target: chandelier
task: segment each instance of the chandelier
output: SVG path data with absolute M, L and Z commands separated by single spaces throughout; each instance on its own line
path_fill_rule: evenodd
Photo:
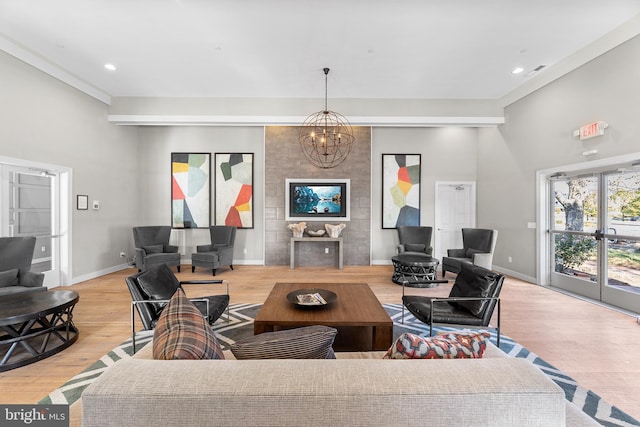
M 349 153 L 355 138 L 354 138 L 351 126 L 345 117 L 338 113 L 328 110 L 327 103 L 327 78 L 330 68 L 324 68 L 325 80 L 325 109 L 308 116 L 302 125 L 299 136 L 299 142 L 304 154 L 312 164 L 318 167 L 327 169 L 335 167 L 339 165 L 345 160 Z

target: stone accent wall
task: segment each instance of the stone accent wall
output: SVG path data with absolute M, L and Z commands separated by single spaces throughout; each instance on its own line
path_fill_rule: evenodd
M 317 168 L 308 161 L 302 152 L 298 142 L 299 127 L 265 127 L 265 265 L 288 265 L 290 260 L 290 239 L 293 233 L 286 227 L 290 222 L 285 221 L 285 179 L 350 179 L 350 221 L 307 221 L 307 229 L 315 230 L 324 229 L 324 223 L 337 224 L 344 222 L 346 226 L 342 233 L 344 248 L 344 265 L 370 265 L 371 207 L 371 129 L 367 127 L 354 127 L 355 139 L 351 152 L 345 161 L 336 168 L 328 169 Z M 297 249 L 296 266 L 317 265 L 337 266 L 338 248 L 337 244 L 329 242 L 325 245 L 314 243 L 299 242 L 295 244 Z M 325 247 L 329 248 L 329 254 L 325 254 Z

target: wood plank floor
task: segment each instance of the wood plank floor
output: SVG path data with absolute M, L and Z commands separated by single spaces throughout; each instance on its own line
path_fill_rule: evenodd
M 574 378 L 584 387 L 593 390 L 610 403 L 615 405 L 640 420 L 640 327 L 634 317 L 513 278 L 507 278 L 502 293 L 502 333 L 511 337 L 536 354 Z M 130 332 L 130 297 L 123 279 L 136 270 L 129 269 L 60 289 L 73 289 L 81 295 L 74 311 L 74 321 L 81 332 L 78 341 L 66 350 L 45 360 L 0 374 L 1 401 L 5 404 L 16 403 L 35 403 L 127 338 Z M 304 267 L 291 270 L 286 266 L 269 267 L 240 265 L 233 271 L 224 268 L 216 277 L 231 282 L 231 303 L 263 303 L 275 282 L 319 283 L 324 282 L 367 282 L 382 303 L 400 303 L 402 288 L 390 281 L 392 266 L 346 267 L 342 270 L 311 267 Z M 210 278 L 210 272 L 199 269 L 191 274 L 190 266 L 184 265 L 178 276 L 181 280 Z M 188 295 L 194 297 L 214 294 L 211 285 L 190 285 L 185 288 Z M 416 293 L 442 296 L 447 295 L 451 285 L 445 284 L 433 289 L 411 290 Z

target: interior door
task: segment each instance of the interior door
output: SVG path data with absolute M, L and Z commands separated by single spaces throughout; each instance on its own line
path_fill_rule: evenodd
M 36 237 L 36 242 L 31 270 L 45 273 L 45 284 L 49 287 L 60 285 L 60 267 L 59 222 L 57 213 L 59 204 L 59 181 L 56 174 L 48 171 L 10 165 L 0 165 L 1 188 L 0 195 L 0 215 L 1 235 L 7 237 L 32 236 Z
M 434 256 L 440 260 L 447 255 L 447 250 L 454 248 L 462 248 L 462 236 L 461 229 L 467 227 L 475 227 L 476 214 L 475 209 L 475 182 L 436 182 L 436 194 L 435 223 Z

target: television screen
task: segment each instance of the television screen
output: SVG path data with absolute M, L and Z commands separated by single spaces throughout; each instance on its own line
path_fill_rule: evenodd
M 348 199 L 346 182 L 314 182 L 290 181 L 288 189 L 288 216 L 292 218 L 303 218 L 312 219 L 312 217 L 324 217 L 347 218 L 347 207 Z

